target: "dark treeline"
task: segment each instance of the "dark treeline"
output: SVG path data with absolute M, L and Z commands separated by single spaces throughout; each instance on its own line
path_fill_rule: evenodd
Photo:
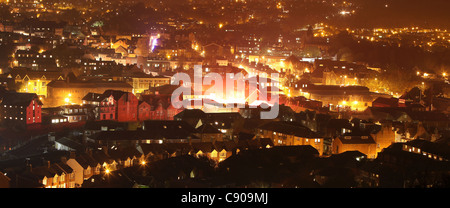
M 344 31 L 334 37 L 331 44 L 330 53 L 333 54 L 337 54 L 338 58 L 342 60 L 354 62 L 365 62 L 372 66 L 384 68 L 400 68 L 406 72 L 410 72 L 414 73 L 418 70 L 440 74 L 450 68 L 450 49 L 440 46 L 435 46 L 430 49 L 412 45 L 413 44 L 407 42 L 399 44 L 390 44 L 383 42 L 375 42 L 357 39 Z

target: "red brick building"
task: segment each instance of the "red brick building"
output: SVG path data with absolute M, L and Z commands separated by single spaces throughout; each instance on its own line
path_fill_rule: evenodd
M 150 120 L 152 116 L 152 111 L 150 104 L 145 101 L 139 101 L 138 110 L 138 120 L 141 121 Z
M 137 121 L 138 119 L 138 100 L 135 95 L 130 92 L 126 92 L 113 90 L 106 90 L 102 95 L 101 103 L 100 101 L 99 106 L 99 120 L 115 120 L 120 122 Z
M 43 104 L 35 93 L 23 93 L 11 92 L 8 91 L 0 93 L 0 108 L 1 116 L 0 120 L 8 123 L 12 123 L 21 125 L 25 125 L 37 123 L 41 123 L 42 121 L 41 109 Z
M 173 120 L 175 115 L 182 111 L 184 109 L 178 109 L 174 107 L 171 103 L 171 97 L 166 95 L 141 95 L 141 98 L 151 106 L 150 119 L 151 120 Z

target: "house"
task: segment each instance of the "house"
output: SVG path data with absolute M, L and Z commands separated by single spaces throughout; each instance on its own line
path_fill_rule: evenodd
M 223 133 L 225 138 L 223 139 L 232 139 L 233 137 L 233 133 L 235 126 L 235 122 L 242 118 L 241 114 L 238 112 L 223 112 L 219 113 L 206 113 L 206 117 L 203 123 L 207 123 L 211 125 L 216 128 Z
M 108 155 L 112 158 L 119 163 L 120 168 L 127 168 L 136 165 L 141 164 L 141 165 L 146 163 L 146 161 L 143 155 L 138 151 L 136 147 L 129 147 L 123 148 L 119 147 L 115 147 L 109 150 L 108 151 Z
M 94 119 L 95 117 L 94 108 L 95 110 L 95 105 L 87 104 L 83 104 L 79 105 L 68 105 L 60 106 L 61 110 L 61 115 L 67 118 L 68 122 L 72 123 L 73 122 L 77 122 L 86 121 L 90 119 Z
M 178 143 L 193 142 L 200 141 L 200 138 L 194 135 L 198 133 L 198 132 L 195 128 L 191 126 L 187 123 L 183 121 L 163 120 L 148 120 L 144 122 L 142 129 L 150 135 L 154 142 L 161 142 L 159 143 L 165 142 Z
M 131 92 L 133 88 L 127 83 L 120 81 L 104 81 L 95 79 L 85 80 L 79 80 L 67 79 L 65 80 L 54 80 L 47 84 L 47 97 L 45 100 L 45 104 L 50 107 L 59 106 L 69 104 L 88 104 L 88 102 L 101 102 L 99 101 L 95 101 L 87 100 L 83 102 L 83 99 L 86 98 L 89 93 L 96 93 L 91 95 L 103 94 L 105 91 L 110 90 L 118 91 Z
M 116 146 L 121 146 L 132 147 L 141 143 L 148 143 L 146 144 L 155 143 L 180 143 L 199 142 L 200 138 L 194 135 L 198 133 L 195 128 L 181 121 L 150 120 L 148 120 L 143 122 L 141 129 L 129 130 L 125 129 L 110 131 L 97 131 L 89 138 L 95 143 L 101 146 L 105 146 L 107 149 Z
M 139 101 L 138 106 L 138 119 L 139 121 L 150 120 L 152 115 L 151 112 L 151 108 L 150 104 L 145 101 Z
M 164 85 L 170 84 L 170 77 L 162 76 L 156 76 L 145 74 L 145 73 L 141 71 L 133 73 L 129 77 L 131 78 L 127 79 L 127 83 L 128 83 L 133 87 L 134 93 L 141 93 L 147 90 L 151 87 L 156 87 Z
M 239 185 L 249 184 L 256 180 L 269 183 L 278 183 L 280 188 L 282 184 L 286 179 L 285 174 L 293 173 L 286 168 L 297 167 L 301 164 L 304 164 L 317 158 L 319 154 L 317 150 L 309 145 L 297 145 L 295 146 L 275 146 L 272 148 L 250 149 L 239 153 L 228 158 L 224 161 L 218 164 L 218 170 L 223 172 L 226 177 L 233 181 L 238 181 Z
M 385 168 L 380 177 L 380 183 L 382 187 L 399 187 L 403 188 L 416 187 L 426 188 L 437 187 L 442 187 L 446 182 L 450 168 L 448 159 L 448 154 L 449 150 L 448 145 L 439 144 L 421 140 L 412 140 L 414 141 L 403 143 L 395 143 L 390 146 L 379 153 L 377 159 L 378 163 L 382 163 Z
M 223 141 L 223 133 L 216 128 L 211 125 L 207 123 L 205 123 L 195 129 L 199 132 L 196 135 L 200 138 L 202 142 L 210 142 Z
M 99 120 L 116 120 L 121 122 L 138 121 L 138 101 L 136 97 L 133 93 L 115 90 L 107 90 L 102 94 L 102 99 L 99 106 Z
M 47 52 L 42 49 L 41 50 L 43 51 L 36 51 L 30 50 L 26 49 L 28 50 L 17 50 L 15 53 L 15 59 L 14 66 L 28 68 L 32 70 L 39 71 L 57 71 L 57 66 L 58 66 L 55 60 L 56 57 L 53 57 L 51 52 Z M 45 72 L 44 73 L 41 74 L 45 74 Z
M 258 133 L 261 138 L 270 138 L 276 146 L 281 146 L 304 145 L 310 145 L 318 150 L 319 154 L 322 155 L 324 147 L 323 146 L 323 138 L 316 133 L 298 123 L 291 122 L 277 121 L 271 121 L 273 122 L 266 123 L 256 128 L 260 131 Z
M 75 188 L 75 174 L 73 173 L 73 169 L 69 166 L 61 162 L 51 164 L 49 161 L 47 166 L 32 167 L 29 172 L 28 175 L 34 176 L 39 182 L 41 184 L 46 188 Z
M 100 173 L 108 173 L 112 171 L 118 170 L 120 168 L 119 165 L 118 161 L 108 155 L 108 148 L 104 147 L 99 148 L 101 149 L 92 150 L 88 150 L 88 154 L 98 163 L 96 167 L 100 167 Z
M 300 88 L 300 95 L 312 100 L 318 100 L 322 101 L 322 107 L 328 107 L 332 111 L 345 111 L 349 110 L 356 111 L 364 111 L 368 107 L 370 107 L 372 103 L 376 98 L 381 97 L 390 97 L 392 96 L 378 93 L 370 92 L 369 88 L 362 86 L 352 86 L 330 85 L 323 85 L 305 84 L 305 86 Z
M 336 138 L 332 141 L 332 153 L 335 154 L 339 154 L 348 151 L 358 151 L 366 155 L 367 155 L 367 157 L 372 159 L 376 158 L 377 154 L 377 145 L 372 136 L 370 135 L 358 135 L 349 133 L 343 135 Z
M 2 122 L 18 124 L 18 125 L 25 126 L 31 124 L 42 123 L 42 114 L 41 109 L 43 105 L 41 101 L 35 93 L 21 93 L 6 91 L 2 91 L 4 92 L 0 92 L 0 111 L 2 115 L 0 118 Z
M 6 77 L 14 80 L 15 90 L 18 92 L 35 93 L 39 96 L 47 97 L 47 84 L 54 80 L 65 80 L 64 75 L 59 71 L 37 71 L 26 68 L 15 67 L 7 74 L 5 74 Z
M 184 155 L 188 155 L 191 152 L 192 148 L 190 144 L 188 143 L 161 143 L 163 144 L 155 143 L 149 143 L 151 144 L 144 143 L 140 143 L 136 149 L 142 154 L 143 158 L 147 161 L 154 161 L 171 157 L 175 157 Z
M 221 162 L 225 160 L 231 156 L 234 155 L 237 149 L 237 145 L 235 142 L 231 141 L 217 141 L 215 142 L 214 143 L 215 148 L 211 153 L 211 159 L 212 159 L 218 162 Z
M 374 140 L 377 144 L 377 148 L 376 152 L 378 153 L 382 151 L 385 148 L 389 147 L 392 143 L 396 142 L 396 135 L 395 131 L 393 131 L 394 126 L 392 122 L 385 121 L 381 121 L 379 125 L 376 126 L 376 130 L 371 132 L 370 134 L 373 138 Z
M 149 144 L 145 143 L 140 143 L 137 149 L 144 157 L 145 161 L 150 161 L 148 162 L 155 161 L 165 159 L 170 157 L 171 155 L 167 148 L 166 144 L 152 143 Z
M 96 106 L 100 105 L 100 104 L 102 97 L 103 94 L 101 93 L 96 93 L 88 92 L 82 99 L 82 104 L 88 104 Z
M 217 156 L 217 150 L 215 148 L 214 144 L 211 142 L 193 142 L 195 143 L 191 143 L 192 149 L 190 154 L 196 157 L 200 157 L 204 156 L 211 159 L 214 157 L 211 156 L 216 156 L 215 159 Z M 213 151 L 215 151 L 214 154 L 215 155 L 212 155 Z
M 425 157 L 436 160 L 441 161 L 449 161 L 450 159 L 450 146 L 428 141 L 421 139 L 416 139 L 403 143 L 402 150 L 418 154 L 420 154 Z
M 192 126 L 197 127 L 197 125 L 199 125 L 200 120 L 202 123 L 205 122 L 206 114 L 205 112 L 199 109 L 185 109 L 183 110 L 174 116 L 174 120 L 182 120 L 188 123 Z
M 351 132 L 351 130 L 353 127 L 349 120 L 347 119 L 330 119 L 327 121 L 326 128 L 326 136 L 328 137 L 332 137 L 338 135 L 342 135 L 346 133 Z
M 171 95 L 161 94 L 157 93 L 159 94 L 149 95 L 141 95 L 141 100 L 146 102 L 150 105 L 151 109 L 150 114 L 150 119 L 153 120 L 173 120 L 175 115 L 179 113 L 182 109 L 178 109 L 174 107 L 171 103 Z
M 94 158 L 87 153 L 86 152 L 82 152 L 76 153 L 72 151 L 70 156 L 66 163 L 67 165 L 73 169 L 73 173 L 75 174 L 75 186 L 77 187 L 81 187 L 84 181 L 88 180 L 90 178 L 95 175 L 99 175 L 102 167 L 100 163 L 96 162 Z

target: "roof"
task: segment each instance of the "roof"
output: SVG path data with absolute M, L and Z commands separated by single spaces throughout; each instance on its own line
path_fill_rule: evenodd
M 311 138 L 315 138 L 319 137 L 319 135 L 308 128 L 297 123 L 281 121 L 273 121 L 262 125 L 257 128 L 260 129 L 272 131 L 289 135 L 293 135 L 298 137 Z
M 103 126 L 104 127 L 107 127 L 109 131 L 109 129 L 127 129 L 128 127 L 128 123 L 124 122 L 120 122 L 112 120 L 99 120 L 101 121 L 87 120 L 85 124 L 85 129 L 88 130 L 101 130 Z
M 116 100 L 119 100 L 122 96 L 127 95 L 129 95 L 129 92 L 126 92 L 118 90 L 106 90 L 103 94 L 103 98 L 106 98 L 110 96 L 114 96 L 112 97 Z
M 421 149 L 421 151 L 435 154 L 443 157 L 447 159 L 450 159 L 450 146 L 446 144 L 444 144 L 436 143 L 420 139 L 414 139 L 416 140 L 412 140 L 405 143 L 406 145 L 416 147 Z
M 200 133 L 203 134 L 222 134 L 222 132 L 218 130 L 218 129 L 207 123 L 206 123 L 202 125 L 195 129 Z
M 55 141 L 56 142 L 68 147 L 75 150 L 80 150 L 83 146 L 83 145 L 77 142 L 66 137 L 63 137 Z
M 192 144 L 191 142 L 192 150 L 195 152 L 197 152 L 201 150 L 203 152 L 212 152 L 215 148 L 214 144 L 211 142 L 193 142 Z
M 412 111 L 407 113 L 413 120 L 424 121 L 442 121 L 449 122 L 450 120 L 450 118 L 445 114 L 440 112 L 432 111 Z
M 24 77 L 28 76 L 28 78 L 34 80 L 38 79 L 43 80 L 56 80 L 59 78 L 65 79 L 64 78 L 64 74 L 60 71 L 37 71 L 26 68 L 19 68 L 15 67 L 17 68 L 13 68 L 9 74 L 10 74 L 13 79 L 15 79 L 19 74 L 20 79 L 24 79 Z
M 199 132 L 197 130 L 185 122 L 181 121 L 177 121 L 155 120 L 149 120 L 144 122 L 143 130 L 127 130 L 105 131 L 101 131 L 95 134 L 92 138 L 96 140 L 108 140 L 112 141 L 125 140 L 153 140 L 176 139 L 187 139 L 191 137 L 196 137 L 192 134 Z
M 372 102 L 372 106 L 377 107 L 397 107 L 399 103 L 399 99 L 395 98 L 391 98 L 379 97 Z
M 340 140 L 342 144 L 376 144 L 376 143 L 371 135 L 346 135 L 342 136 L 337 138 L 335 138 Z
M 144 128 L 146 132 L 150 132 L 153 136 L 153 138 L 178 139 L 185 139 L 195 133 L 199 132 L 193 127 L 186 122 L 185 121 L 165 120 L 146 120 L 148 121 L 144 121 Z
M 102 81 L 98 80 L 92 81 L 85 81 L 69 82 L 65 80 L 53 80 L 47 84 L 47 87 L 54 88 L 99 88 L 120 89 L 128 89 L 131 91 L 133 87 L 129 84 L 125 82 L 115 81 Z
M 99 101 L 103 100 L 103 94 L 95 93 L 89 92 L 91 93 L 86 94 L 82 99 L 83 100 L 94 102 L 101 102 Z
M 140 147 L 142 151 L 142 153 L 146 155 L 150 153 L 157 154 L 168 154 L 169 152 L 165 144 L 153 143 L 148 144 L 142 143 L 144 144 L 140 144 Z
M 313 147 L 309 145 L 292 145 L 290 146 L 274 146 L 271 148 L 252 149 L 245 151 L 244 155 L 245 154 L 251 153 L 250 154 L 254 153 L 266 155 L 280 155 L 289 157 L 290 156 L 301 156 L 308 155 L 312 156 L 319 155 L 319 152 Z
M 132 147 L 128 147 L 124 148 L 112 149 L 108 150 L 108 155 L 112 158 L 119 160 L 125 160 L 128 158 L 139 157 L 141 154 L 136 148 Z
M 352 126 L 349 120 L 347 119 L 332 119 L 328 120 L 328 122 L 327 127 L 340 128 L 344 128 L 351 129 L 352 127 Z
M 221 151 L 224 149 L 227 151 L 233 151 L 237 148 L 237 144 L 233 141 L 216 141 L 214 144 L 216 150 L 220 152 Z
M 182 120 L 185 119 L 192 118 L 196 118 L 201 119 L 199 118 L 204 118 L 206 117 L 206 113 L 203 111 L 199 109 L 184 109 L 184 110 L 174 116 L 174 118 L 177 118 Z
M 7 92 L 5 93 L 1 93 L 0 96 L 1 101 L 0 103 L 5 105 L 9 105 L 28 106 L 34 99 L 39 105 L 43 105 L 43 103 L 39 100 L 37 95 L 34 93 L 23 93 L 11 92 Z
M 57 163 L 54 163 L 46 166 L 34 167 L 32 169 L 31 173 L 38 176 L 43 177 L 52 177 L 56 175 L 56 174 L 61 175 L 64 173 L 65 174 L 72 173 L 73 169 L 71 168 L 67 165 L 61 162 Z
M 97 161 L 91 156 L 87 153 L 79 153 L 79 155 L 78 153 L 74 159 L 84 168 L 87 168 L 88 166 L 93 167 L 98 166 L 96 165 L 100 163 Z

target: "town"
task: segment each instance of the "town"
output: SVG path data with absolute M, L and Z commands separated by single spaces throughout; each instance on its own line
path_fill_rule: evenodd
M 0 188 L 446 188 L 450 187 L 450 30 L 438 24 L 410 25 L 405 24 L 380 26 L 369 20 L 366 26 L 344 25 L 344 22 L 364 21 L 374 13 L 358 1 L 232 0 L 144 1 L 101 0 L 97 1 L 8 0 L 0 2 Z M 368 1 L 385 14 L 381 21 L 396 13 L 400 3 Z M 197 71 L 200 76 L 213 75 L 228 82 L 200 82 L 200 91 L 192 83 Z M 190 78 L 188 82 L 176 82 L 180 73 Z M 275 108 L 278 114 L 268 120 L 265 115 Z M 174 96 L 184 103 L 181 107 L 173 102 Z M 229 76 L 236 79 L 228 83 Z

